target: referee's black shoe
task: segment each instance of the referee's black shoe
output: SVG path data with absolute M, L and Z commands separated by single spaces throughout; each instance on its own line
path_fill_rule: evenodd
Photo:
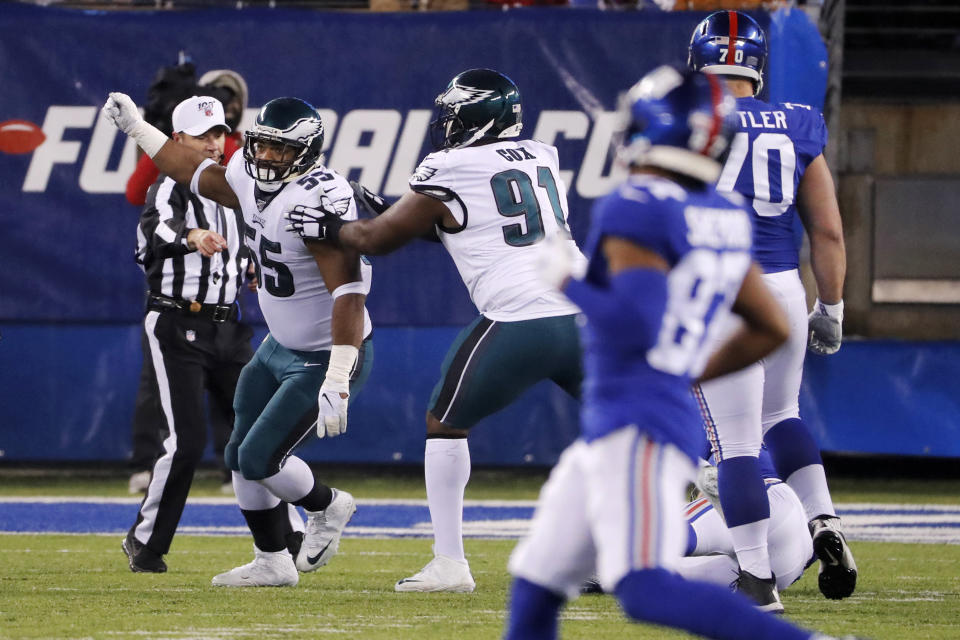
M 136 539 L 131 530 L 122 542 L 122 547 L 128 558 L 130 568 L 132 572 L 163 573 L 167 571 L 167 566 L 163 560 L 161 555 L 154 552 L 146 547 Z

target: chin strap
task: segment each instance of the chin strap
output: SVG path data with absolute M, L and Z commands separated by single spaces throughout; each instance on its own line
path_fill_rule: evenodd
M 472 144 L 483 137 L 486 133 L 492 127 L 494 123 L 494 119 L 491 119 L 488 123 L 481 128 L 472 136 L 466 141 L 460 144 L 454 146 L 451 148 L 459 148 L 468 146 Z

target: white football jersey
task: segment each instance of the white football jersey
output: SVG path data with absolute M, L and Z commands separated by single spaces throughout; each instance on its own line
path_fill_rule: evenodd
M 439 237 L 453 259 L 474 303 L 481 314 L 495 321 L 514 321 L 579 313 L 579 309 L 561 293 L 542 282 L 538 276 L 538 245 L 544 238 L 561 232 L 568 233 L 566 221 L 568 211 L 565 186 L 559 178 L 558 154 L 555 147 L 531 140 L 510 140 L 479 146 L 444 150 L 430 154 L 423 160 L 409 182 L 411 189 L 435 197 L 446 204 L 459 224 L 455 229 L 436 227 Z
M 254 189 L 256 181 L 245 172 L 243 153 L 235 153 L 227 165 L 226 178 L 241 203 L 246 240 L 259 275 L 258 302 L 271 334 L 285 348 L 302 351 L 329 350 L 332 344 L 331 323 L 333 301 L 313 256 L 297 233 L 285 230 L 288 221 L 282 216 L 287 208 L 299 204 L 315 207 L 319 205 L 321 196 L 347 220 L 357 220 L 357 212 L 352 189 L 346 179 L 321 165 L 307 175 L 286 184 L 277 193 L 260 192 L 261 202 L 257 201 Z M 360 271 L 368 294 L 372 278 L 372 267 L 364 260 Z M 364 337 L 370 334 L 372 326 L 368 312 L 364 309 Z

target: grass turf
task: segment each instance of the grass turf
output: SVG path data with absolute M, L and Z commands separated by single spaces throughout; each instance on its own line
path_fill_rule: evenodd
M 299 587 L 284 589 L 227 589 L 210 587 L 211 576 L 252 559 L 251 541 L 244 537 L 177 536 L 167 560 L 171 571 L 160 576 L 130 573 L 118 536 L 0 534 L 0 639 L 37 638 L 153 639 L 286 637 L 291 638 L 345 637 L 378 640 L 445 640 L 449 638 L 498 638 L 502 631 L 509 578 L 504 567 L 514 541 L 467 540 L 467 550 L 479 589 L 473 594 L 395 594 L 392 582 L 418 570 L 431 557 L 429 540 L 346 539 L 341 554 L 328 567 L 302 577 Z M 960 546 L 854 543 L 861 579 L 854 597 L 840 602 L 824 600 L 817 589 L 815 567 L 783 595 L 788 617 L 799 624 L 837 634 L 852 633 L 875 639 L 954 640 L 960 637 Z M 0 469 L 0 496 L 126 496 L 126 473 L 117 469 L 57 472 L 28 469 Z M 690 636 L 625 622 L 612 598 L 591 596 L 581 598 L 566 609 L 561 629 L 564 639 L 602 639 L 612 638 L 671 639 Z M 839 479 L 831 481 L 836 502 L 956 503 L 960 480 Z M 424 498 L 422 472 L 418 467 L 390 468 L 316 467 L 318 476 L 363 498 Z M 534 470 L 521 472 L 475 469 L 466 497 L 477 499 L 534 499 L 547 472 Z M 191 496 L 219 496 L 220 479 L 214 471 L 199 474 Z
M 209 586 L 212 575 L 248 561 L 252 555 L 250 541 L 240 537 L 178 536 L 167 559 L 171 570 L 165 574 L 132 574 L 120 549 L 120 536 L 2 535 L 0 539 L 0 636 L 4 638 L 293 638 L 344 637 L 377 640 L 471 638 L 498 638 L 502 632 L 508 581 L 505 566 L 513 541 L 471 540 L 466 544 L 478 587 L 475 594 L 396 594 L 392 582 L 420 568 L 429 558 L 428 540 L 398 540 L 344 539 L 341 554 L 327 567 L 302 577 L 296 588 L 229 589 Z M 954 571 L 960 562 L 960 547 L 859 542 L 855 547 L 862 578 L 855 596 L 843 601 L 826 601 L 817 590 L 815 568 L 783 595 L 788 617 L 800 624 L 835 633 L 855 633 L 877 639 L 952 640 L 960 636 L 960 579 Z M 678 633 L 626 623 L 611 597 L 587 596 L 576 600 L 565 612 L 561 630 L 564 638 L 598 640 L 618 638 L 660 639 L 689 637 Z

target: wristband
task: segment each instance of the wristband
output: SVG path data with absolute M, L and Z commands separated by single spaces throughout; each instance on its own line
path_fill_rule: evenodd
M 341 285 L 334 290 L 331 295 L 334 300 L 341 296 L 351 294 L 367 295 L 368 289 L 364 282 L 358 281 Z
M 169 139 L 165 134 L 152 125 L 140 119 L 134 126 L 129 134 L 137 143 L 146 154 L 152 159 Z
M 843 316 L 844 304 L 842 298 L 837 304 L 828 304 L 824 303 L 817 297 L 814 308 L 818 310 L 823 314 L 831 318 L 842 322 Z
M 351 345 L 342 345 L 336 344 L 332 346 L 326 376 L 321 389 L 338 391 L 342 393 L 349 393 L 349 379 L 358 357 L 359 352 L 358 348 Z
M 198 166 L 192 176 L 189 187 L 191 192 L 197 195 L 201 195 L 198 190 L 199 186 L 198 185 L 201 173 L 209 166 L 217 164 L 216 162 L 209 158 L 205 158 Z

